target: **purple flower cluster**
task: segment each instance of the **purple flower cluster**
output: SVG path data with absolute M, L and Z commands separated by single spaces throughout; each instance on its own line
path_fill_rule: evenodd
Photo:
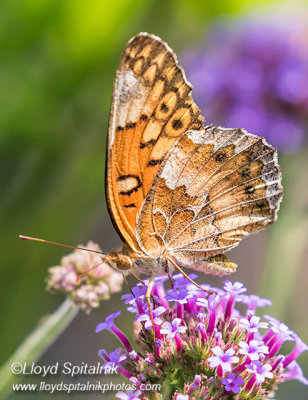
M 308 124 L 308 31 L 306 26 L 298 21 L 288 18 L 272 19 L 268 20 L 262 19 L 245 20 L 245 22 L 228 24 L 226 20 L 216 24 L 207 34 L 205 43 L 196 50 L 190 50 L 183 54 L 184 65 L 188 78 L 194 86 L 194 97 L 206 118 L 207 122 L 229 127 L 241 127 L 252 133 L 265 137 L 269 142 L 283 152 L 291 152 L 297 150 L 304 142 Z
M 308 384 L 296 359 L 304 351 L 308 348 L 287 326 L 276 319 L 267 315 L 265 321 L 255 314 L 256 308 L 268 305 L 268 300 L 244 294 L 246 290 L 240 282 L 224 281 L 224 290 L 206 285 L 206 289 L 215 293 L 210 295 L 198 289 L 180 275 L 174 275 L 174 288 L 165 289 L 165 277 L 157 277 L 153 289 L 153 312 L 156 341 L 154 346 L 152 326 L 145 296 L 145 288 L 138 285 L 133 289 L 134 296 L 128 295 L 123 296 L 130 312 L 136 312 L 135 333 L 138 350 L 134 350 L 127 336 L 115 326 L 114 321 L 120 312 L 111 314 L 106 320 L 98 325 L 96 331 L 108 329 L 118 337 L 124 347 L 108 354 L 105 350 L 100 350 L 99 354 L 107 362 L 113 362 L 121 373 L 134 385 L 134 391 L 126 393 L 121 392 L 118 398 L 146 400 L 168 398 L 173 400 L 204 399 L 254 399 L 272 397 L 280 382 L 290 379 L 297 379 L 305 384 Z M 294 343 L 292 352 L 287 355 L 280 354 L 282 344 L 288 340 Z M 161 384 L 161 391 L 145 391 L 144 387 L 148 384 Z M 244 314 L 237 307 L 238 302 L 246 305 Z

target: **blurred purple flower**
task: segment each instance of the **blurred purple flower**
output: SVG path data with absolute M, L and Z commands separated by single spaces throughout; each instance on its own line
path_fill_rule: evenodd
M 272 317 L 267 315 L 264 315 L 264 318 L 268 320 L 271 325 L 271 329 L 274 333 L 278 334 L 286 339 L 286 340 L 291 339 L 292 339 L 294 332 L 289 329 L 287 325 Z
M 255 312 L 256 308 L 261 307 L 271 306 L 272 304 L 272 302 L 271 301 L 267 299 L 261 298 L 259 296 L 253 295 L 247 296 L 249 295 L 240 295 L 242 296 L 238 296 L 237 301 L 241 302 L 248 305 L 248 311 L 250 311 Z
M 307 28 L 289 18 L 265 20 L 249 19 L 244 21 L 227 25 L 225 19 L 221 24 L 217 23 L 207 34 L 206 40 L 200 49 L 187 51 L 183 56 L 184 64 L 188 78 L 194 86 L 194 96 L 197 102 L 206 118 L 207 122 L 234 128 L 241 127 L 252 133 L 265 137 L 269 142 L 283 152 L 291 152 L 299 149 L 304 142 L 308 123 L 308 37 Z
M 293 361 L 293 362 L 289 364 L 288 368 L 285 373 L 284 371 L 283 378 L 285 380 L 289 380 L 294 379 L 298 380 L 303 383 L 303 384 L 308 385 L 308 379 L 304 377 L 303 372 L 299 364 L 295 361 Z

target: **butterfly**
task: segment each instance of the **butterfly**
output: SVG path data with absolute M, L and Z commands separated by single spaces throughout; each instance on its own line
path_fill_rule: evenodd
M 277 162 L 277 151 L 262 138 L 248 133 L 242 129 L 228 129 L 210 125 L 204 126 L 204 120 L 191 96 L 192 87 L 186 78 L 183 70 L 178 64 L 176 55 L 165 42 L 152 34 L 140 33 L 129 41 L 121 57 L 115 80 L 108 131 L 106 178 L 106 199 L 111 219 L 124 244 L 120 250 L 111 252 L 108 262 L 119 271 L 136 275 L 145 274 L 151 276 L 172 272 L 176 268 L 182 271 L 182 267 L 220 276 L 234 272 L 237 267 L 223 253 L 235 247 L 242 238 L 269 225 L 276 220 L 282 193 L 280 168 Z
M 230 129 L 204 124 L 204 120 L 191 95 L 192 87 L 178 63 L 176 55 L 164 41 L 150 33 L 139 33 L 128 42 L 121 57 L 115 80 L 108 130 L 106 176 L 106 196 L 108 208 L 113 224 L 124 243 L 120 249 L 114 250 L 103 258 L 105 262 L 125 276 L 131 272 L 138 280 L 140 275 L 149 275 L 147 298 L 151 316 L 150 295 L 154 277 L 161 274 L 170 274 L 176 269 L 189 279 L 182 267 L 220 276 L 234 272 L 237 266 L 223 254 L 237 245 L 242 238 L 267 226 L 275 221 L 282 196 L 281 175 L 277 159 L 277 151 L 262 138 L 248 133 L 243 129 Z

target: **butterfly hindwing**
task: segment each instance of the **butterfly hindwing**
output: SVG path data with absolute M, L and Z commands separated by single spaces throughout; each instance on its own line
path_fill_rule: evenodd
M 191 131 L 182 136 L 174 146 L 166 158 L 142 207 L 137 226 L 139 245 L 148 255 L 157 256 L 163 251 L 183 265 L 210 273 L 222 273 L 224 268 L 228 268 L 228 262 L 213 263 L 213 257 L 221 257 L 220 254 L 236 246 L 243 237 L 265 227 L 275 221 L 282 195 L 281 178 L 275 149 L 266 143 L 264 139 L 250 134 L 240 129 L 226 129 L 219 127 L 208 127 L 201 131 Z
M 198 130 L 202 128 L 203 120 L 197 107 L 191 97 L 191 86 L 187 81 L 174 53 L 161 39 L 146 33 L 142 33 L 131 39 L 127 45 L 122 55 L 116 77 L 109 124 L 107 158 L 106 188 L 108 208 L 114 224 L 121 236 L 135 252 L 140 251 L 136 238 L 136 217 L 160 167 L 166 155 L 170 150 L 177 139 L 190 129 Z

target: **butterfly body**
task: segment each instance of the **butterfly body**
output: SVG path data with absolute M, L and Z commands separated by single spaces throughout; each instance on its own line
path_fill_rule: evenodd
M 113 223 L 123 242 L 123 247 L 108 256 L 108 262 L 115 268 L 125 273 L 143 274 L 152 276 L 172 272 L 176 265 L 212 274 L 223 275 L 233 272 L 237 267 L 223 253 L 237 245 L 242 238 L 267 226 L 276 220 L 282 194 L 281 177 L 276 150 L 262 138 L 248 133 L 242 129 L 229 129 L 203 124 L 203 119 L 191 96 L 192 87 L 186 79 L 184 72 L 177 62 L 176 56 L 169 46 L 156 36 L 146 33 L 141 33 L 129 41 L 122 55 L 116 77 L 110 115 L 107 150 L 106 189 L 108 207 Z
M 108 254 L 106 262 L 108 264 L 119 272 L 126 274 L 132 273 L 139 278 L 140 275 L 153 276 L 164 274 L 171 272 L 175 269 L 168 266 L 166 256 L 156 257 L 151 257 L 144 253 L 142 254 L 137 254 L 133 252 L 124 244 L 120 249 L 114 250 Z

